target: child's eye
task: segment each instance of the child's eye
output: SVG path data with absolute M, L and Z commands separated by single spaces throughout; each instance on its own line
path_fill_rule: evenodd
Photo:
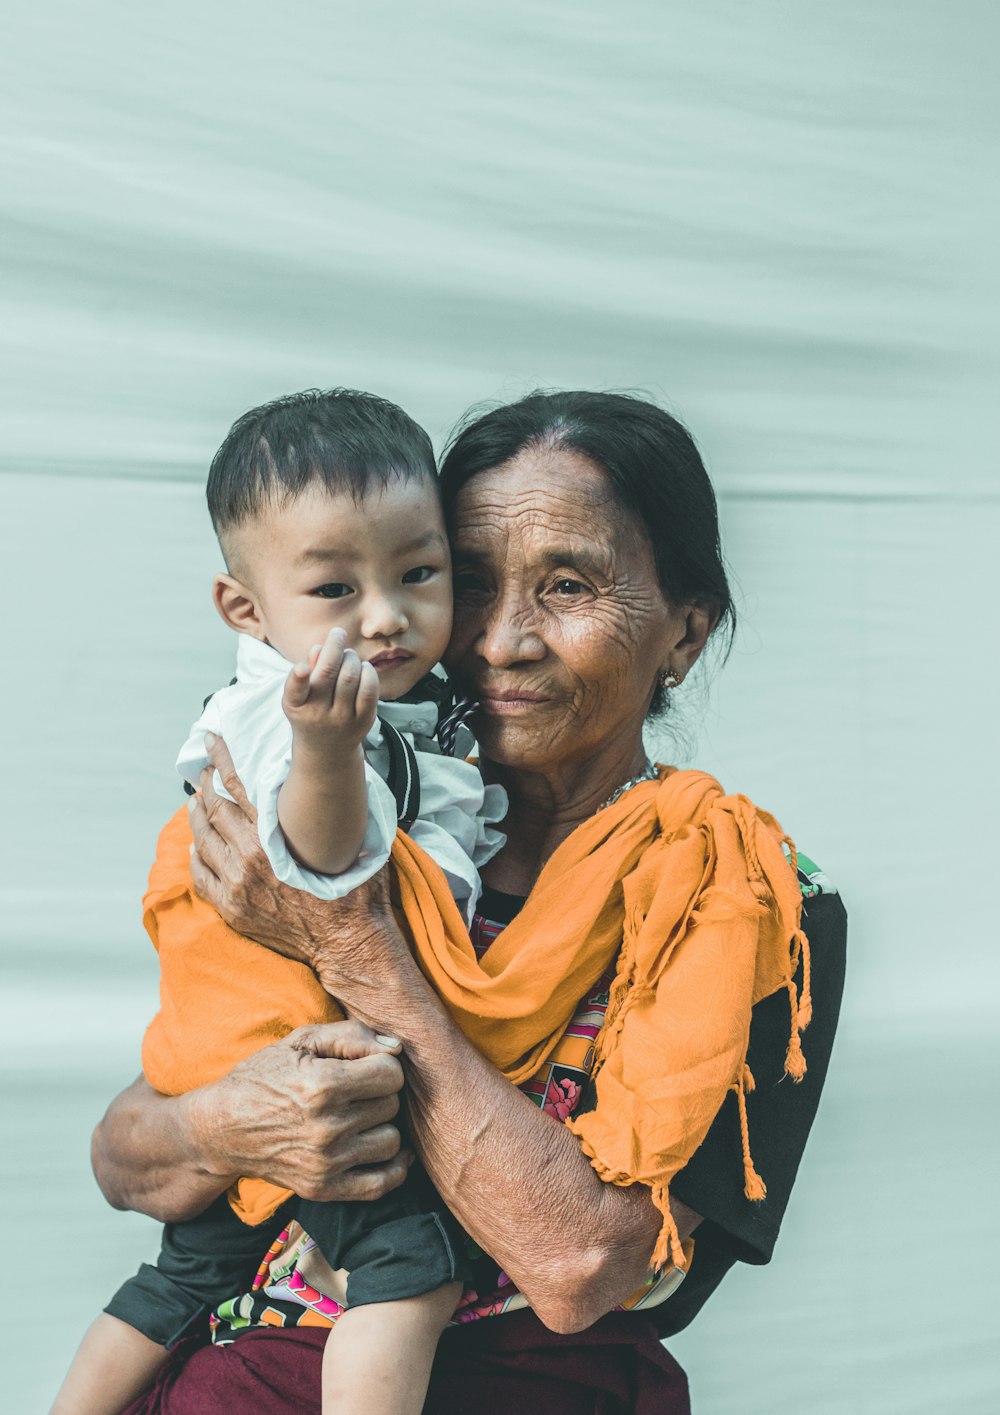
M 316 596 L 329 599 L 337 599 L 350 594 L 353 592 L 350 586 L 339 582 L 333 582 L 317 587 L 312 593 Z
M 409 584 L 416 584 L 423 583 L 430 579 L 435 573 L 435 568 L 427 565 L 413 568 L 405 573 L 402 578 L 404 583 Z

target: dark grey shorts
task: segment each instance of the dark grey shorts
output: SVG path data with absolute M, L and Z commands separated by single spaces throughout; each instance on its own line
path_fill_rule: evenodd
M 363 1305 L 416 1296 L 468 1276 L 462 1231 L 440 1199 L 420 1165 L 414 1164 L 403 1186 L 372 1202 L 323 1203 L 293 1198 L 270 1221 L 255 1228 L 244 1224 L 233 1212 L 224 1195 L 195 1220 L 165 1226 L 157 1265 L 144 1264 L 118 1291 L 104 1310 L 161 1345 L 172 1348 L 205 1313 L 249 1287 L 272 1240 L 294 1218 L 312 1238 L 332 1268 L 348 1270 L 348 1305 Z

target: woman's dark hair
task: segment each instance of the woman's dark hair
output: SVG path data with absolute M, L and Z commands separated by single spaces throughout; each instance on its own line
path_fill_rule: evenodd
M 392 478 L 426 478 L 437 483 L 433 447 L 427 433 L 396 404 L 371 394 L 341 387 L 326 391 L 312 389 L 282 397 L 245 412 L 233 425 L 211 463 L 207 487 L 207 499 L 214 527 L 219 535 L 260 514 L 267 506 L 293 499 L 314 482 L 322 483 L 332 494 L 348 491 L 360 501 L 373 486 L 385 487 Z
M 675 604 L 690 601 L 719 606 L 718 626 L 729 650 L 735 630 L 736 614 L 721 553 L 717 508 L 713 489 L 693 437 L 679 421 L 647 400 L 623 394 L 584 391 L 538 392 L 464 422 L 452 436 L 441 467 L 442 496 L 449 523 L 458 493 L 472 476 L 504 463 L 530 448 L 569 448 L 585 456 L 605 471 L 618 504 L 636 515 L 649 536 L 661 589 Z M 657 686 L 650 709 L 655 715 L 666 706 L 666 692 Z

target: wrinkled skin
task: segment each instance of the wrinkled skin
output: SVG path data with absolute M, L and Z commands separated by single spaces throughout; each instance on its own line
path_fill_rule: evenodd
M 507 787 L 512 803 L 505 829 L 511 842 L 484 876 L 494 884 L 527 893 L 543 860 L 566 834 L 647 763 L 641 734 L 659 673 L 672 670 L 681 681 L 701 652 L 718 615 L 709 607 L 668 602 L 659 583 L 649 538 L 635 516 L 615 504 L 606 474 L 585 456 L 564 448 L 539 448 L 471 478 L 458 495 L 452 529 L 455 620 L 446 662 L 483 704 L 474 724 L 486 774 Z
M 456 611 L 447 661 L 484 703 L 477 724 L 483 757 L 517 772 L 574 771 L 595 757 L 631 766 L 659 672 L 681 657 L 686 612 L 667 603 L 658 582 L 651 546 L 635 517 L 615 504 L 605 473 L 578 452 L 530 450 L 508 463 L 473 477 L 459 495 L 453 540 Z M 505 710 L 493 695 L 513 692 L 539 695 L 539 700 L 520 710 Z

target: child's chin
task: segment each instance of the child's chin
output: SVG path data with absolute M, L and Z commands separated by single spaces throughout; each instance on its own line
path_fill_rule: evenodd
M 412 661 L 398 668 L 379 672 L 379 695 L 383 701 L 394 701 L 406 695 L 425 677 L 429 669 L 423 666 L 415 670 Z

